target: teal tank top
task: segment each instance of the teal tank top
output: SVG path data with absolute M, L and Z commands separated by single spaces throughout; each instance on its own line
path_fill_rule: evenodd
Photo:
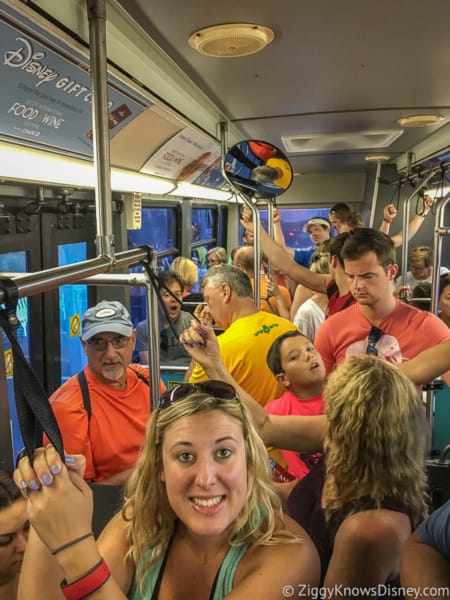
M 248 549 L 248 544 L 244 544 L 239 546 L 231 546 L 227 552 L 216 576 L 210 596 L 209 600 L 221 600 L 232 591 L 235 573 L 242 557 Z M 157 600 L 161 581 L 170 547 L 170 545 L 165 555 L 156 563 L 150 569 L 145 575 L 144 580 L 142 594 L 138 588 L 135 579 L 127 599 L 132 600 Z

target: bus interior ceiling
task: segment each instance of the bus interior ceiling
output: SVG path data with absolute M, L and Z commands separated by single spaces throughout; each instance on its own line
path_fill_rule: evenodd
M 385 0 L 362 7 L 358 0 L 344 0 L 338 4 L 325 0 L 313 5 L 302 0 L 274 5 L 251 1 L 223 5 L 197 0 L 192 2 L 150 3 L 140 0 L 99 0 L 106 8 L 106 41 L 109 73 L 122 77 L 150 107 L 110 136 L 111 166 L 142 172 L 168 140 L 174 140 L 187 127 L 215 143 L 219 151 L 243 139 L 263 139 L 284 150 L 294 169 L 293 185 L 277 200 L 280 207 L 326 207 L 344 201 L 363 214 L 368 225 L 370 212 L 375 223 L 381 221 L 383 204 L 400 198 L 392 184 L 431 157 L 448 153 L 450 134 L 450 82 L 447 76 L 450 58 L 450 42 L 447 32 L 450 5 L 447 0 L 430 0 L 425 10 L 422 0 Z M 48 26 L 48 31 L 72 45 L 89 60 L 88 3 L 84 0 L 56 4 L 50 0 L 36 0 L 26 3 L 13 0 L 5 4 L 23 11 L 42 26 Z M 262 51 L 237 57 L 228 55 L 262 41 L 261 27 L 269 28 L 275 37 Z M 255 39 L 252 30 L 226 29 L 207 43 L 206 26 L 227 24 L 251 23 L 258 34 Z M 412 127 L 398 124 L 403 117 L 431 115 L 441 118 L 434 125 Z M 198 45 L 222 56 L 208 56 L 195 50 L 187 41 L 195 31 Z M 45 194 L 56 197 L 56 206 L 63 206 L 65 190 L 46 190 Z M 89 195 L 69 188 L 71 203 Z M 227 220 L 232 243 L 238 241 L 232 219 Z M 9 196 L 10 189 L 5 183 L 1 196 Z M 411 190 L 405 186 L 401 192 L 407 197 Z M 21 202 L 13 197 L 16 211 Z M 181 192 L 178 201 L 187 198 Z M 189 208 L 182 215 L 191 216 Z
M 447 76 L 450 58 L 448 28 L 450 5 L 447 0 L 431 0 L 426 5 L 420 0 L 383 0 L 362 6 L 357 0 L 306 2 L 261 3 L 256 1 L 217 3 L 198 0 L 188 3 L 175 0 L 169 3 L 140 0 L 107 0 L 107 16 L 114 15 L 114 21 L 138 24 L 138 35 L 128 41 L 129 58 L 121 41 L 110 35 L 107 39 L 110 60 L 138 81 L 144 80 L 139 68 L 140 55 L 134 47 L 146 38 L 156 55 L 148 61 L 165 70 L 167 88 L 159 82 L 157 68 L 143 84 L 178 113 L 214 137 L 218 137 L 218 120 L 228 124 L 228 145 L 247 138 L 267 140 L 287 153 L 295 174 L 294 184 L 280 199 L 281 204 L 325 204 L 345 198 L 356 208 L 370 208 L 377 163 L 365 161 L 365 156 L 382 155 L 389 156 L 381 170 L 384 179 L 393 181 L 397 172 L 447 147 L 450 136 L 450 82 Z M 210 25 L 248 23 L 271 28 L 274 40 L 263 51 L 239 57 L 207 56 L 189 46 L 189 35 Z M 228 34 L 226 30 L 207 43 L 205 33 L 198 34 L 204 48 L 228 55 L 241 47 L 259 43 L 246 31 Z M 433 126 L 409 127 L 399 125 L 399 118 L 436 113 L 443 119 Z M 47 0 L 37 0 L 31 5 L 37 5 L 70 26 L 64 9 Z M 76 0 L 69 14 L 83 13 L 84 0 Z M 74 33 L 87 37 L 85 24 Z M 380 197 L 393 195 L 381 186 Z M 171 88 L 171 77 L 178 78 Z M 188 93 L 195 88 L 197 95 Z

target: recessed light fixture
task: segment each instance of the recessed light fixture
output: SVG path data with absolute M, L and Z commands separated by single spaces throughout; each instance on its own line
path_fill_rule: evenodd
M 365 160 L 369 162 L 384 162 L 390 159 L 390 155 L 386 155 L 378 154 L 379 155 L 373 154 L 375 155 L 369 155 L 365 156 Z
M 229 58 L 239 57 L 255 53 L 264 49 L 274 38 L 274 32 L 270 29 L 260 25 L 244 23 L 231 23 L 229 24 L 215 25 L 198 30 L 190 35 L 188 39 L 189 45 L 200 53 L 210 57 Z
M 420 114 L 416 115 L 411 115 L 399 118 L 396 122 L 402 127 L 424 127 L 434 125 L 444 120 L 444 116 L 436 114 Z

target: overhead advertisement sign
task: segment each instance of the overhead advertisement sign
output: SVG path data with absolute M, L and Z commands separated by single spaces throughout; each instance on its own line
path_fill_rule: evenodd
M 88 62 L 85 56 L 38 26 L 26 17 L 0 1 L 0 74 L 2 90 L 0 96 L 0 138 L 14 141 L 24 141 L 36 147 L 59 150 L 75 155 L 89 157 L 93 156 L 92 109 L 92 93 Z M 153 104 L 147 99 L 109 73 L 108 78 L 108 106 L 110 138 L 145 109 Z
M 221 150 L 219 144 L 191 128 L 186 128 L 176 134 L 154 153 L 142 168 L 141 172 L 163 177 L 214 188 L 220 188 L 226 185 L 221 170 Z

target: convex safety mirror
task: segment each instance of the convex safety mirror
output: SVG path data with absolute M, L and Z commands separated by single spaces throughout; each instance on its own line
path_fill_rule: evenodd
M 225 156 L 223 168 L 224 175 L 231 185 L 235 187 L 240 191 L 251 196 L 259 198 L 268 198 L 277 196 L 286 191 L 292 183 L 293 175 L 292 168 L 285 154 L 274 145 L 260 140 L 247 140 L 238 143 L 232 147 Z

